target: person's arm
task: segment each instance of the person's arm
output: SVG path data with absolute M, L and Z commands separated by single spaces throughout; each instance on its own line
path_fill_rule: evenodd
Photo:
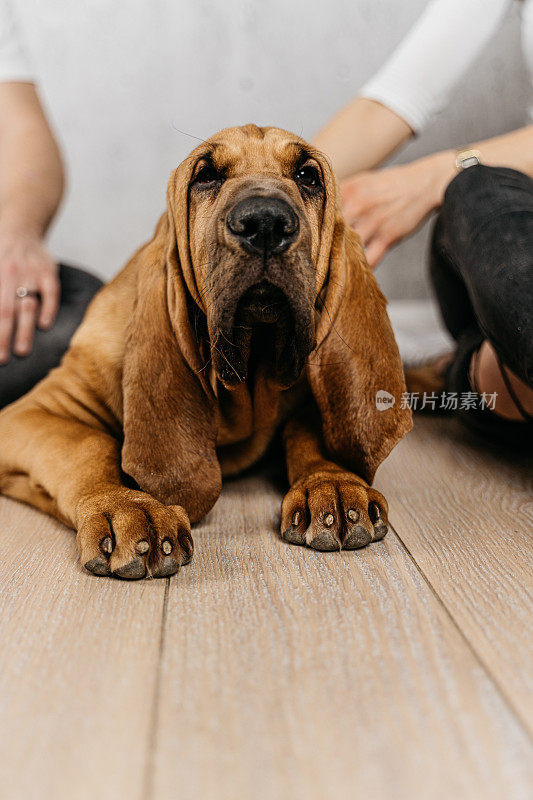
M 358 172 L 376 167 L 389 158 L 398 148 L 412 137 L 413 132 L 408 123 L 385 105 L 365 97 L 358 97 L 341 110 L 320 132 L 315 138 L 313 144 L 320 150 L 328 155 L 339 180 L 345 178 Z
M 31 353 L 35 324 L 46 329 L 53 324 L 59 301 L 59 286 L 57 266 L 44 247 L 44 236 L 58 206 L 63 192 L 64 176 L 60 153 L 41 106 L 34 86 L 30 83 L 0 82 L 0 364 L 8 360 L 12 342 L 14 351 L 18 356 Z M 35 297 L 17 298 L 16 291 L 19 286 L 40 294 L 40 305 Z
M 374 267 L 390 247 L 416 230 L 429 214 L 441 205 L 447 186 L 457 173 L 455 162 L 456 154 L 454 150 L 447 150 L 417 160 L 408 164 L 376 171 L 362 172 L 340 183 L 346 221 L 354 227 L 362 238 L 369 264 Z M 487 165 L 509 167 L 525 173 L 533 178 L 533 124 L 507 134 L 474 143 L 471 147 L 480 151 L 482 162 Z
M 419 133 L 434 115 L 447 106 L 454 88 L 499 26 L 512 0 L 431 0 L 411 30 L 376 75 L 362 87 L 358 97 L 351 102 L 324 127 L 314 140 L 314 144 L 328 155 L 339 178 L 345 178 L 360 171 L 376 168 L 414 134 Z

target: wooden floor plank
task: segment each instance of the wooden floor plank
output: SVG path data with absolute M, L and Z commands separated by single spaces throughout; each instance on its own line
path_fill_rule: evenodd
M 465 431 L 456 420 L 417 417 L 415 429 L 393 452 L 379 470 L 376 484 L 389 498 L 391 519 L 403 541 L 465 635 L 528 727 L 533 732 L 533 461 L 525 456 L 504 454 L 501 449 L 485 447 Z
M 141 797 L 146 768 L 150 720 L 155 692 L 165 581 L 129 583 L 97 578 L 83 571 L 77 562 L 74 535 L 53 520 L 21 504 L 0 497 L 0 779 L 2 800 L 85 800 Z
M 269 484 L 254 477 L 228 484 L 215 509 L 195 533 L 196 553 L 193 561 L 170 587 L 149 797 L 160 800 L 179 795 L 180 800 L 294 800 L 419 798 L 477 800 L 528 798 L 533 784 L 533 752 L 527 735 L 394 534 L 364 550 L 344 553 L 320 553 L 282 543 L 276 535 L 280 494 Z

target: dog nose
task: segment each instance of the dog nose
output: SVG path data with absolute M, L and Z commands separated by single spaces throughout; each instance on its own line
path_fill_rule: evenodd
M 280 253 L 287 249 L 298 233 L 299 227 L 298 216 L 288 203 L 282 199 L 259 196 L 245 199 L 236 204 L 227 216 L 226 225 L 233 235 L 239 239 L 242 246 L 247 250 L 254 253 L 260 252 L 266 255 Z

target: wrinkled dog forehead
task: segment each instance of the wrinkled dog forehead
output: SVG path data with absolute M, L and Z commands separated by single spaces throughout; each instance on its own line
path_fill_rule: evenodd
M 254 125 L 248 125 L 241 128 L 227 128 L 206 141 L 210 157 L 216 166 L 227 170 L 228 177 L 236 177 L 240 175 L 261 174 L 285 177 L 297 161 L 311 149 L 305 142 L 295 135 L 278 128 L 260 128 Z M 200 156 L 202 151 L 198 148 Z

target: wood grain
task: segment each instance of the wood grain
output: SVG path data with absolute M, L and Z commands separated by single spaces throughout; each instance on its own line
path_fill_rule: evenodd
M 82 570 L 77 558 L 73 532 L 31 508 L 0 497 L 0 741 L 0 793 L 3 800 L 45 800 L 99 798 L 141 798 L 146 773 L 148 744 L 159 653 L 165 581 L 130 583 L 95 578 Z
M 321 553 L 285 544 L 277 537 L 280 491 L 261 474 L 228 483 L 213 513 L 195 530 L 196 554 L 193 562 L 170 581 L 127 583 L 91 577 L 77 564 L 73 533 L 38 512 L 4 498 L 0 499 L 0 795 L 7 800 L 117 798 L 201 800 L 368 800 L 450 800 L 530 800 L 533 788 L 533 747 L 521 719 L 526 719 L 530 681 L 530 542 L 527 527 L 530 476 L 527 463 L 478 449 L 449 421 L 426 420 L 399 447 L 378 473 L 378 486 L 387 493 L 398 534 L 359 552 Z
M 319 553 L 282 543 L 276 535 L 280 497 L 275 489 L 257 477 L 229 484 L 209 518 L 196 532 L 197 549 L 194 561 L 170 587 L 149 797 L 157 800 L 179 794 L 180 800 L 199 798 L 222 800 L 284 798 L 313 800 L 355 798 L 525 798 L 533 782 L 532 749 L 528 738 L 492 682 L 393 534 L 365 550 L 345 553 Z
M 533 731 L 533 459 L 482 444 L 452 419 L 429 419 L 418 416 L 413 432 L 393 452 L 379 470 L 376 486 L 389 497 L 391 518 L 403 541 L 460 628 L 527 726 Z

